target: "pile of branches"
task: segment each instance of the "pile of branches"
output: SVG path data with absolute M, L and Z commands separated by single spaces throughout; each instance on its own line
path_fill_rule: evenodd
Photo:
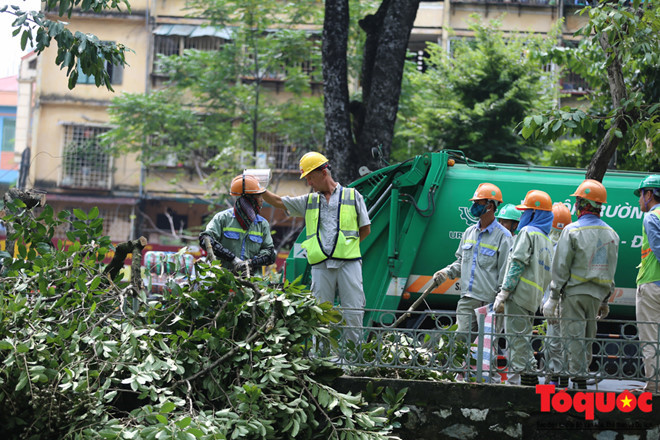
M 391 439 L 392 423 L 385 408 L 367 404 L 360 395 L 342 394 L 329 385 L 343 371 L 332 364 L 307 356 L 308 341 L 329 337 L 328 325 L 339 318 L 329 305 L 317 305 L 310 294 L 294 283 L 275 289 L 256 279 L 240 279 L 215 264 L 196 263 L 196 276 L 183 284 L 171 283 L 161 296 L 154 297 L 113 271 L 104 270 L 103 260 L 115 250 L 108 237 L 102 236 L 102 222 L 97 210 L 54 213 L 48 204 L 36 211 L 18 199 L 5 204 L 4 219 L 9 231 L 8 242 L 16 243 L 16 256 L 3 254 L 0 278 L 0 431 L 14 439 L 222 439 L 226 438 L 269 439 L 294 438 L 321 439 Z M 52 242 L 56 228 L 68 230 L 68 242 Z

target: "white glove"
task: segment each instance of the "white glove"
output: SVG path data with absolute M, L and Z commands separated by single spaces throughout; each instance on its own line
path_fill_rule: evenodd
M 504 311 L 504 303 L 508 298 L 510 294 L 510 292 L 505 290 L 501 290 L 497 295 L 495 300 L 493 304 L 493 311 L 496 313 L 503 313 Z
M 442 269 L 434 273 L 433 278 L 435 285 L 438 286 L 442 284 L 447 278 L 447 271 L 446 269 Z
M 239 274 L 243 272 L 246 268 L 247 262 L 237 257 L 235 257 L 232 261 L 233 268 L 233 272 Z
M 597 315 L 597 319 L 602 319 L 606 318 L 609 314 L 609 306 L 607 302 L 602 302 L 599 307 Z
M 558 322 L 557 317 L 558 319 L 558 301 L 552 298 L 548 298 L 548 299 L 543 306 L 543 315 L 548 319 L 548 323 L 553 324 L 557 324 Z

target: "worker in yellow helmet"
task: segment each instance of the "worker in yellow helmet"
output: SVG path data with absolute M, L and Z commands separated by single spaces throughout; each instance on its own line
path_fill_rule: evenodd
M 264 201 L 277 208 L 284 209 L 291 215 L 304 217 L 307 237 L 301 246 L 306 250 L 308 262 L 312 267 L 311 271 L 312 279 L 311 291 L 320 303 L 329 302 L 333 304 L 338 293 L 346 328 L 344 333 L 348 339 L 358 344 L 362 339 L 362 323 L 366 301 L 363 289 L 361 254 L 359 245 L 370 233 L 370 221 L 363 197 L 356 189 L 343 187 L 333 179 L 329 162 L 325 156 L 317 152 L 309 152 L 300 159 L 300 179 L 305 178 L 314 191 L 310 194 L 294 197 L 282 197 L 269 191 L 263 192 Z
M 262 194 L 267 190 L 260 185 L 257 178 L 251 175 L 240 174 L 231 181 L 230 194 L 237 197 L 233 207 L 218 213 L 213 217 L 199 237 L 200 246 L 204 249 L 204 239 L 209 236 L 214 255 L 221 260 L 221 265 L 237 273 L 243 273 L 248 267 L 252 274 L 255 269 L 275 263 L 275 252 L 268 221 L 259 215 L 263 202 Z

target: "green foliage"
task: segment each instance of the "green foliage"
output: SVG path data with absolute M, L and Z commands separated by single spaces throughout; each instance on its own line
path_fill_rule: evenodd
M 187 50 L 180 56 L 161 57 L 158 61 L 158 72 L 168 78 L 166 88 L 147 95 L 126 94 L 116 97 L 110 110 L 111 118 L 116 128 L 105 135 L 106 142 L 118 152 L 133 151 L 140 153 L 142 162 L 148 165 L 162 161 L 165 156 L 193 169 L 214 188 L 221 188 L 238 169 L 249 167 L 249 157 L 256 151 L 268 151 L 271 145 L 292 145 L 304 150 L 321 147 L 324 137 L 322 98 L 313 91 L 321 81 L 321 53 L 319 33 L 305 30 L 299 25 L 321 23 L 322 4 L 310 0 L 292 3 L 276 1 L 215 0 L 193 2 L 188 6 L 209 21 L 209 26 L 227 30 L 231 37 L 214 51 Z M 295 163 L 301 154 L 297 152 L 290 162 Z M 211 175 L 205 174 L 210 169 L 215 170 Z
M 5 5 L 0 8 L 0 13 L 7 13 L 17 17 L 12 24 L 14 37 L 21 34 L 21 48 L 25 49 L 29 40 L 37 54 L 41 54 L 50 45 L 53 39 L 57 44 L 57 55 L 54 63 L 67 71 L 69 89 L 73 89 L 78 81 L 79 69 L 86 75 L 94 77 L 97 86 L 104 86 L 109 90 L 113 91 L 107 65 L 125 66 L 125 54 L 128 49 L 122 44 L 100 41 L 95 35 L 78 32 L 73 33 L 66 27 L 67 23 L 63 21 L 54 21 L 47 18 L 44 12 L 36 11 L 24 11 L 18 6 L 11 6 Z M 85 0 L 44 0 L 46 12 L 56 14 L 61 18 L 70 18 L 75 8 L 83 13 L 103 13 L 109 10 L 126 11 L 130 12 L 130 6 L 127 0 L 101 0 L 97 1 Z
M 101 221 L 96 210 L 55 213 L 47 205 L 37 218 L 20 201 L 6 206 L 9 216 L 5 218 L 18 249 L 19 258 L 4 258 L 0 286 L 0 432 L 21 439 L 226 439 L 233 438 L 390 439 L 389 413 L 382 407 L 367 407 L 361 396 L 339 393 L 328 382 L 342 372 L 336 365 L 306 356 L 306 341 L 328 337 L 328 324 L 340 320 L 329 304 L 318 306 L 312 296 L 295 283 L 278 290 L 256 280 L 241 280 L 216 265 L 196 264 L 197 277 L 185 285 L 171 284 L 162 297 L 147 297 L 143 291 L 133 297 L 133 287 L 117 278 L 113 282 L 102 276 L 102 261 L 111 246 L 108 237 L 100 237 Z M 67 227 L 69 243 L 50 244 L 56 227 Z M 392 397 L 390 405 L 398 405 L 402 397 Z
M 593 151 L 600 145 L 609 129 L 618 118 L 623 118 L 623 129 L 618 128 L 611 134 L 621 140 L 616 161 L 617 167 L 623 169 L 653 170 L 660 166 L 658 152 L 653 147 L 660 139 L 660 4 L 637 0 L 630 2 L 603 2 L 581 9 L 579 14 L 589 14 L 589 22 L 575 34 L 582 38 L 577 47 L 558 47 L 543 53 L 545 61 L 556 63 L 583 77 L 589 85 L 588 109 L 566 107 L 541 112 L 525 118 L 519 130 L 525 139 L 536 139 L 547 143 L 567 136 L 582 138 L 588 145 L 588 150 Z M 620 64 L 623 78 L 623 100 L 617 105 L 613 99 L 608 78 L 607 69 L 612 67 L 615 60 Z M 609 46 L 607 50 L 602 49 L 602 41 L 606 41 Z M 571 165 L 571 157 L 561 165 Z
M 475 32 L 474 41 L 452 40 L 452 55 L 436 44 L 427 44 L 426 72 L 419 72 L 413 63 L 409 63 L 403 84 L 401 105 L 398 118 L 397 145 L 393 158 L 400 160 L 423 151 L 442 149 L 461 149 L 471 159 L 504 162 L 520 162 L 521 152 L 538 149 L 540 145 L 523 141 L 515 132 L 516 125 L 530 112 L 550 108 L 556 95 L 555 78 L 549 73 L 544 72 L 542 61 L 536 54 L 549 48 L 557 42 L 554 35 L 544 39 L 533 35 L 504 35 L 497 20 L 485 25 L 475 15 L 469 28 Z

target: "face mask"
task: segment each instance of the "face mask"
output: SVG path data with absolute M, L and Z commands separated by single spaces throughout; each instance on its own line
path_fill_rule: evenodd
M 480 217 L 485 213 L 487 209 L 487 205 L 482 205 L 475 203 L 473 203 L 470 209 L 470 213 L 475 217 L 479 218 Z

